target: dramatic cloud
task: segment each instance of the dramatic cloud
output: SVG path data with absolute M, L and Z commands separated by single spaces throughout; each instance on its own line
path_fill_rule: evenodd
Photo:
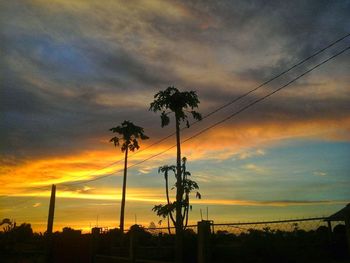
M 0 148 L 0 169 L 1 195 L 34 195 L 41 192 L 38 188 L 47 187 L 44 196 L 49 195 L 48 186 L 54 182 L 66 191 L 60 197 L 89 198 L 116 200 L 119 194 L 108 190 L 105 186 L 119 179 L 123 155 L 108 142 L 111 136 L 109 129 L 127 119 L 144 127 L 146 134 L 152 138 L 140 145 L 143 149 L 173 132 L 173 123 L 162 130 L 159 116 L 147 110 L 156 92 L 172 85 L 184 90 L 195 90 L 201 101 L 199 110 L 204 116 L 238 97 L 348 33 L 350 1 L 291 1 L 287 2 L 243 1 L 110 1 L 61 0 L 49 1 L 35 0 L 31 1 L 1 1 L 0 6 L 0 86 L 1 135 Z M 328 165 L 320 168 L 314 159 L 300 174 L 311 179 L 291 186 L 294 192 L 306 195 L 307 187 L 313 184 L 325 189 L 319 197 L 315 191 L 310 194 L 310 200 L 334 200 L 346 200 L 350 193 L 341 187 L 341 183 L 349 183 L 344 177 L 350 168 L 341 156 L 349 155 L 350 127 L 349 51 L 300 79 L 292 85 L 204 133 L 200 132 L 231 115 L 278 88 L 314 65 L 350 45 L 349 36 L 323 53 L 285 75 L 182 132 L 182 139 L 193 138 L 183 144 L 183 150 L 208 196 L 218 191 L 223 196 L 210 198 L 225 203 L 241 198 L 243 207 L 251 201 L 254 206 L 275 201 L 273 197 L 259 191 L 255 175 L 266 176 L 266 185 L 278 185 L 276 164 L 271 164 L 272 156 L 282 147 L 292 148 L 296 141 L 304 141 L 306 145 L 317 141 L 328 147 L 337 146 L 332 154 L 340 159 L 339 163 L 320 162 Z M 173 163 L 175 148 L 131 169 L 130 183 L 135 190 L 131 199 L 141 201 L 141 197 L 134 194 L 139 190 L 144 195 L 153 187 L 160 193 L 163 186 L 162 175 L 157 176 L 157 167 L 166 163 Z M 138 163 L 171 147 L 175 138 L 170 138 L 131 157 L 130 164 Z M 292 200 L 290 191 L 279 194 L 277 186 L 273 189 L 280 200 Z M 84 185 L 83 181 L 106 175 L 104 180 L 96 181 L 96 185 Z M 340 195 L 325 194 L 330 188 L 340 186 Z M 326 153 L 311 149 L 307 160 Z M 39 211 L 44 205 L 41 199 L 31 205 Z M 292 176 L 297 168 L 289 165 L 286 174 Z M 161 199 L 160 195 L 148 197 L 152 201 Z M 67 185 L 71 182 L 82 182 L 76 187 Z M 251 179 L 247 186 L 242 178 Z

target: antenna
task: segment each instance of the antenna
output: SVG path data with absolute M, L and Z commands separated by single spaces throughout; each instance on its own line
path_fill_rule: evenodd
M 207 217 L 207 221 L 208 221 L 208 217 L 209 219 L 208 214 L 208 205 L 206 208 Z
M 202 222 L 203 221 L 202 210 L 201 208 L 200 210 L 200 214 Z

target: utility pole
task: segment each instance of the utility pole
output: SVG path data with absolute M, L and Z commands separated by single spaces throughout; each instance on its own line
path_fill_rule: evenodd
M 47 234 L 52 234 L 53 227 L 54 215 L 55 205 L 55 201 L 56 187 L 54 184 L 52 185 L 51 194 L 49 210 L 48 219 L 47 230 Z

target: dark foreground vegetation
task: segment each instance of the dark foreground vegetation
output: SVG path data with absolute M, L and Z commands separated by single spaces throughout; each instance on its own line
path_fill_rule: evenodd
M 76 263 L 83 262 L 129 262 L 131 253 L 138 263 L 140 259 L 171 263 L 174 259 L 174 247 L 175 239 L 174 235 L 161 233 L 156 230 L 148 231 L 139 226 L 133 226 L 131 230 L 123 235 L 117 228 L 100 233 L 100 229 L 95 229 L 94 234 L 82 234 L 81 231 L 65 227 L 62 232 L 57 232 L 51 236 L 33 233 L 30 224 L 22 224 L 0 232 L 0 261 L 5 263 L 20 262 L 72 262 Z M 218 231 L 211 235 L 208 243 L 207 250 L 212 262 L 305 262 L 350 262 L 347 249 L 345 229 L 343 225 L 339 225 L 334 228 L 331 236 L 327 227 L 320 227 L 316 230 L 307 231 L 296 229 L 292 231 L 282 231 L 266 228 L 262 230 L 250 229 L 239 234 L 233 234 L 226 231 Z M 197 262 L 197 252 L 198 236 L 193 230 L 189 229 L 184 232 L 184 248 L 185 262 Z M 96 255 L 104 255 L 97 258 Z

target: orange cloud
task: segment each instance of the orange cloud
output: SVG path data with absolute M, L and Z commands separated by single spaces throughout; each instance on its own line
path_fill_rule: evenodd
M 239 158 L 247 158 L 249 154 L 263 154 L 263 151 L 248 154 L 244 153 L 249 147 L 259 148 L 270 147 L 284 139 L 299 138 L 316 138 L 330 140 L 350 140 L 350 118 L 344 118 L 337 120 L 290 121 L 271 122 L 254 125 L 248 123 L 239 125 L 227 123 L 223 126 L 219 126 L 183 144 L 182 149 L 183 155 L 187 157 L 189 161 L 193 161 L 205 159 L 222 160 L 236 156 Z M 108 150 L 85 151 L 75 155 L 71 155 L 28 160 L 21 163 L 6 163 L 2 165 L 1 170 L 2 176 L 0 180 L 2 186 L 0 194 L 13 194 L 27 188 L 91 179 L 103 175 L 109 174 L 122 175 L 116 172 L 123 170 L 123 156 L 118 149 L 112 147 Z M 135 154 L 130 154 L 129 165 L 134 165 L 165 150 L 174 144 L 174 137 L 161 144 Z M 147 173 L 152 169 L 162 165 L 165 161 L 175 162 L 175 148 L 169 151 L 137 166 L 140 173 Z M 191 130 L 184 132 L 182 138 L 186 139 Z M 147 144 L 141 146 L 146 149 Z
M 238 154 L 238 157 L 242 157 L 242 152 L 246 149 L 253 147 L 258 148 L 270 147 L 277 144 L 283 140 L 299 138 L 300 139 L 318 139 L 325 140 L 350 141 L 350 118 L 346 117 L 333 120 L 328 119 L 322 120 L 307 120 L 303 121 L 295 120 L 278 121 L 254 124 L 249 123 L 231 124 L 227 123 L 223 126 L 216 127 L 204 133 L 183 145 L 183 154 L 187 156 L 189 160 L 226 158 L 226 159 Z

